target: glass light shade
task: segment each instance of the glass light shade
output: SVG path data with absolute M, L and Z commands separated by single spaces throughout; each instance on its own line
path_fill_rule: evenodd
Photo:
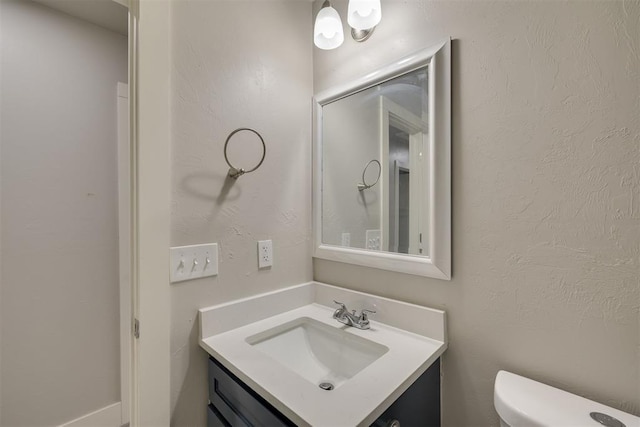
M 363 30 L 370 29 L 378 25 L 381 20 L 381 4 L 380 0 L 350 0 L 348 6 L 348 22 L 351 27 L 357 30 Z
M 342 22 L 338 13 L 332 6 L 322 7 L 316 18 L 314 28 L 314 43 L 318 48 L 326 50 L 334 49 L 340 46 L 344 40 L 344 36 Z

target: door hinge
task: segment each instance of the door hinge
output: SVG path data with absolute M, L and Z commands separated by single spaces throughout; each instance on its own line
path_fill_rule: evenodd
M 140 336 L 140 323 L 138 319 L 134 318 L 133 327 L 133 334 L 136 339 L 138 339 Z

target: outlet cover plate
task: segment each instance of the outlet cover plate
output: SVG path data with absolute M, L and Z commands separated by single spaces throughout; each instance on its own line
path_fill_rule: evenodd
M 272 240 L 262 240 L 258 242 L 258 265 L 259 269 L 271 267 L 273 264 L 273 255 Z

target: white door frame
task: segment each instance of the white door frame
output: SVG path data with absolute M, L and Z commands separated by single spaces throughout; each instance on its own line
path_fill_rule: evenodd
M 169 271 L 170 219 L 170 75 L 171 71 L 170 32 L 170 15 L 171 5 L 169 0 L 131 0 L 129 6 L 130 13 L 129 34 L 130 68 L 129 81 L 131 161 L 131 225 L 132 229 L 131 264 L 133 318 L 139 320 L 139 339 L 132 338 L 131 371 L 131 426 L 168 426 L 170 421 L 170 305 Z
M 430 154 L 425 144 L 428 139 L 428 134 L 425 130 L 411 134 L 409 138 L 410 162 L 410 200 L 419 202 L 410 204 L 410 240 L 409 253 L 422 256 L 430 256 L 428 243 L 430 238 L 429 229 L 429 199 L 428 194 L 430 190 L 424 190 L 430 188 L 430 178 L 428 169 L 430 162 L 429 158 Z
M 391 251 L 395 248 L 389 248 L 390 236 L 390 196 L 388 188 L 390 180 L 390 176 L 394 171 L 390 170 L 389 163 L 389 127 L 393 126 L 405 131 L 410 135 L 410 154 L 412 155 L 416 152 L 425 153 L 422 155 L 427 156 L 426 150 L 422 150 L 424 136 L 428 131 L 428 125 L 420 118 L 408 110 L 385 97 L 381 95 L 379 103 L 379 124 L 380 156 L 382 165 L 380 181 L 382 202 L 380 206 L 381 212 L 381 250 L 386 251 Z M 419 185 L 411 185 L 415 189 L 429 189 L 429 184 L 424 181 L 424 174 L 422 172 L 414 174 L 414 179 L 423 178 Z M 428 165 L 428 159 L 421 159 L 420 164 L 415 163 L 408 165 L 413 174 L 422 165 Z M 416 195 L 415 190 L 411 193 L 411 200 L 429 200 L 420 193 L 418 199 L 413 199 Z M 413 207 L 420 209 L 419 205 Z M 414 214 L 414 208 L 410 214 Z
M 131 268 L 131 149 L 129 134 L 129 84 L 118 82 L 117 89 L 118 145 L 117 149 L 118 181 L 119 263 L 120 311 L 120 366 L 121 388 L 121 426 L 130 422 L 131 342 L 132 307 Z

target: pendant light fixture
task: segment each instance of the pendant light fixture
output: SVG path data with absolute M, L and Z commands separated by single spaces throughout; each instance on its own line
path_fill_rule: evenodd
M 380 0 L 349 0 L 347 21 L 351 28 L 352 37 L 357 41 L 361 42 L 369 38 L 373 32 L 375 28 L 381 21 L 381 4 Z
M 325 50 L 335 49 L 343 43 L 344 37 L 342 22 L 338 12 L 333 8 L 328 0 L 323 3 L 323 5 L 316 17 L 314 28 L 314 44 L 319 48 Z

